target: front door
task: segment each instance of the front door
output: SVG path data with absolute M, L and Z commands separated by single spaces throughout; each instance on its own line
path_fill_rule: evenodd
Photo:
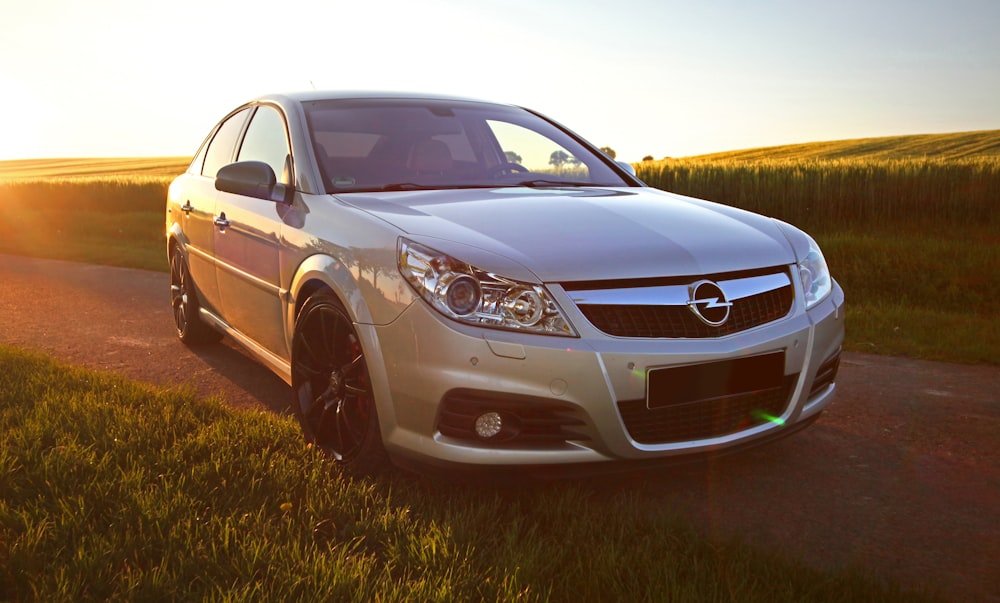
M 224 320 L 262 347 L 282 358 L 289 358 L 284 332 L 282 294 L 280 278 L 279 249 L 282 223 L 279 213 L 281 202 L 265 200 L 218 192 L 216 207 L 215 252 L 218 263 L 216 272 Z M 262 161 L 273 167 L 280 184 L 289 150 L 285 122 L 278 110 L 270 106 L 262 105 L 256 108 L 237 155 L 236 161 Z

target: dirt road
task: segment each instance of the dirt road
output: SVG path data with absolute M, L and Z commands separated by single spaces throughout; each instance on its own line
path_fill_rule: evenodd
M 857 566 L 898 581 L 905 587 L 929 586 L 953 601 L 1000 601 L 1000 367 L 954 365 L 847 353 L 838 382 L 838 399 L 814 426 L 778 443 L 706 465 L 665 471 L 658 482 L 645 477 L 617 479 L 608 486 L 628 488 L 677 508 L 714 536 L 737 534 L 762 547 L 783 550 L 813 566 L 827 568 Z M 286 411 L 288 387 L 229 343 L 192 350 L 175 340 L 167 299 L 167 274 L 0 255 L 0 342 L 40 351 L 74 364 L 123 374 L 133 379 L 170 386 L 189 385 L 202 395 L 219 395 L 234 406 Z

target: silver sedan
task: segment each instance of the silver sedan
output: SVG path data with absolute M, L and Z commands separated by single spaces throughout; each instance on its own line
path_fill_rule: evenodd
M 179 338 L 193 344 L 229 335 L 292 387 L 292 405 L 306 436 L 353 472 L 375 472 L 391 462 L 422 468 L 606 469 L 735 450 L 793 432 L 816 418 L 832 399 L 844 332 L 843 296 L 813 238 L 786 223 L 737 209 L 649 188 L 631 171 L 557 123 L 524 108 L 455 98 L 392 93 L 311 93 L 266 96 L 236 108 L 212 129 L 186 172 L 171 184 L 166 205 L 166 236 L 171 269 L 171 304 Z

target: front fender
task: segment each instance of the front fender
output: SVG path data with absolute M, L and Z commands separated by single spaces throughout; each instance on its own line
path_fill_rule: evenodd
M 289 321 L 285 332 L 290 335 L 294 330 L 294 324 L 298 311 L 310 294 L 319 288 L 328 288 L 338 296 L 354 322 L 370 324 L 372 320 L 371 314 L 361 292 L 358 282 L 342 261 L 330 256 L 318 254 L 306 258 L 299 266 L 289 286 L 289 311 L 286 316 Z
M 286 324 L 285 330 L 288 349 L 292 351 L 296 317 L 301 307 L 312 293 L 323 288 L 329 289 L 337 296 L 355 325 L 365 356 L 377 406 L 383 441 L 387 440 L 391 434 L 391 426 L 396 425 L 395 412 L 384 359 L 375 326 L 393 321 L 415 298 L 398 274 L 395 279 L 383 274 L 383 287 L 376 286 L 377 276 L 325 254 L 316 254 L 305 259 L 299 266 L 292 279 L 288 290 L 285 316 Z M 386 294 L 397 279 L 401 282 L 390 304 Z
M 290 283 L 288 290 L 285 333 L 288 340 L 289 349 L 298 311 L 309 295 L 319 288 L 325 287 L 334 292 L 340 300 L 355 324 L 378 325 L 389 324 L 399 316 L 405 308 L 415 300 L 415 295 L 396 270 L 380 271 L 361 267 L 360 263 L 350 264 L 327 254 L 314 254 L 300 263 Z

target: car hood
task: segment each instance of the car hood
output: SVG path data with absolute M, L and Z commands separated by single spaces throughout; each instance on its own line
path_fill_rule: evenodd
M 517 263 L 543 282 L 556 282 L 703 275 L 788 264 L 795 261 L 792 248 L 773 220 L 737 209 L 649 188 L 499 188 L 348 194 L 337 198 L 393 225 L 412 238 L 486 270 L 518 278 L 501 258 Z

